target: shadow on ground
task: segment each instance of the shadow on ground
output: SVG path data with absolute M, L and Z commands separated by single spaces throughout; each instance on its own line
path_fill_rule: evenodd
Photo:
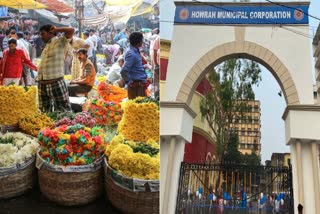
M 32 190 L 19 197 L 4 200 L 0 200 L 0 214 L 61 214 L 122 214 L 112 206 L 111 203 L 106 201 L 106 196 L 104 195 L 95 201 L 87 205 L 79 207 L 65 207 L 59 206 L 45 198 L 41 193 L 37 186 Z

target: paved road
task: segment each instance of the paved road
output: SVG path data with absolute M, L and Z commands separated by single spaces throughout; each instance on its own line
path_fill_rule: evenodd
M 120 214 L 120 212 L 115 209 L 112 205 L 105 200 L 105 195 L 90 204 L 86 205 L 87 206 L 69 208 L 63 207 L 56 205 L 45 198 L 40 192 L 38 187 L 36 187 L 31 191 L 30 191 L 24 195 L 19 197 L 7 200 L 0 200 L 0 214 L 61 214 Z

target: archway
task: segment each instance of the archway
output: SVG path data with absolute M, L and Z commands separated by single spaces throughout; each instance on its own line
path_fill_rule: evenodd
M 188 73 L 183 82 L 176 99 L 177 102 L 183 102 L 189 105 L 191 101 L 192 97 L 192 93 L 209 70 L 208 68 L 215 66 L 228 59 L 233 58 L 245 58 L 253 60 L 261 64 L 267 68 L 273 75 L 279 84 L 284 94 L 287 105 L 299 104 L 299 98 L 297 90 L 294 82 L 289 71 L 286 66 L 276 55 L 266 48 L 262 46 L 252 42 L 246 41 L 235 41 L 227 43 L 218 46 L 214 48 L 208 52 L 197 61 Z

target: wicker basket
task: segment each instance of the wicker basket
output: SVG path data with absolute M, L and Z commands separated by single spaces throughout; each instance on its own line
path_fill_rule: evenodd
M 0 125 L 0 132 L 4 134 L 4 133 L 9 132 L 17 132 L 19 130 L 19 126 L 17 122 L 16 124 L 8 125 Z
M 103 192 L 103 183 L 102 179 L 103 173 L 102 164 L 103 158 L 101 158 L 93 164 L 81 166 L 66 166 L 68 167 L 59 166 L 47 163 L 42 158 L 38 152 L 37 157 L 37 161 L 38 175 L 40 190 L 45 197 L 54 202 L 60 205 L 67 206 L 75 206 L 88 204 L 98 198 Z
M 109 201 L 118 209 L 124 213 L 133 214 L 159 214 L 159 181 L 151 181 L 143 180 L 128 178 L 119 174 L 108 165 L 105 158 L 104 170 L 105 176 L 105 187 Z M 154 188 L 150 189 L 150 185 L 154 187 L 158 190 L 154 192 Z M 136 185 L 138 181 L 141 185 Z
M 33 184 L 34 180 L 34 173 L 35 165 L 34 167 L 35 158 L 33 158 L 21 165 L 19 165 L 12 167 L 0 168 L 0 199 L 6 199 L 14 197 L 21 195 L 30 189 L 32 189 Z

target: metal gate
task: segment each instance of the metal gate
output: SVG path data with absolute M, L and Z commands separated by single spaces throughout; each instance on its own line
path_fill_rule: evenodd
M 180 214 L 213 213 L 225 214 L 250 213 L 274 213 L 289 214 L 293 213 L 292 170 L 290 164 L 289 167 L 267 166 L 257 166 L 226 164 L 193 164 L 182 162 L 181 166 L 177 202 L 176 213 Z

